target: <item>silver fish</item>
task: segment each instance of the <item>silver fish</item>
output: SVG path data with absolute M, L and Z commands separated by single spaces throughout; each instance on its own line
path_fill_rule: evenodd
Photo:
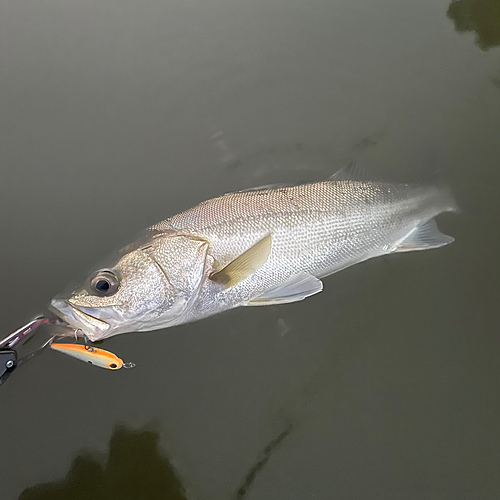
M 118 260 L 107 268 L 98 270 L 68 297 L 55 298 L 50 307 L 74 328 L 79 329 L 91 340 L 95 341 L 121 333 L 159 329 L 197 320 L 235 307 L 273 305 L 298 301 L 321 291 L 323 287 L 321 278 L 373 257 L 392 253 L 437 248 L 451 243 L 453 238 L 440 233 L 433 218 L 442 212 L 457 210 L 449 189 L 440 187 L 363 181 L 355 166 L 350 165 L 326 181 L 292 186 L 279 185 L 231 193 L 212 199 L 149 228 L 146 235 L 124 249 Z

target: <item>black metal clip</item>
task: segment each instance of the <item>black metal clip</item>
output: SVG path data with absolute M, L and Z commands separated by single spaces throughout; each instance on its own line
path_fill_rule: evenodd
M 33 352 L 18 359 L 17 353 L 13 348 L 18 343 L 32 334 L 36 329 L 42 325 L 50 322 L 49 319 L 43 316 L 39 316 L 0 341 L 0 386 L 4 383 L 14 370 L 40 353 L 45 347 L 51 343 L 54 337 L 50 339 L 44 344 Z

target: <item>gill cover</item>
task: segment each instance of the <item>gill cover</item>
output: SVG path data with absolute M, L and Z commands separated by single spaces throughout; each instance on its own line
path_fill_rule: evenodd
M 182 315 L 188 306 L 197 296 L 204 276 L 208 249 L 209 245 L 207 241 L 194 235 L 179 233 L 175 231 L 167 231 L 153 235 L 148 244 L 141 248 L 158 266 L 165 275 L 168 281 L 177 293 L 175 308 L 176 315 Z

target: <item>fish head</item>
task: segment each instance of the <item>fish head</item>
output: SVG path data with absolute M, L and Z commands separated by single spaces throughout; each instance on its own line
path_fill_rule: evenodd
M 177 324 L 187 312 L 202 282 L 208 244 L 204 241 L 168 233 L 151 236 L 146 243 L 134 244 L 125 248 L 115 265 L 97 270 L 86 281 L 67 296 L 60 296 L 53 299 L 50 308 L 73 328 L 81 330 L 92 342 L 122 333 L 151 330 Z

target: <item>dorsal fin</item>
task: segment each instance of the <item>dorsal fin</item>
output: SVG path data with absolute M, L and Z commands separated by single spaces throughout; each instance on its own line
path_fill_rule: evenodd
M 355 161 L 351 161 L 345 166 L 333 175 L 329 177 L 329 180 L 334 181 L 344 180 L 361 181 L 365 181 L 369 180 L 363 167 L 359 166 Z
M 308 182 L 300 181 L 299 182 L 283 183 L 277 183 L 265 185 L 262 186 L 249 188 L 237 191 L 239 193 L 258 191 L 269 190 L 283 188 L 294 187 L 300 185 L 306 184 Z
M 242 281 L 260 268 L 268 258 L 271 250 L 271 233 L 263 238 L 228 264 L 221 270 L 212 274 L 210 277 L 211 280 L 228 288 Z

